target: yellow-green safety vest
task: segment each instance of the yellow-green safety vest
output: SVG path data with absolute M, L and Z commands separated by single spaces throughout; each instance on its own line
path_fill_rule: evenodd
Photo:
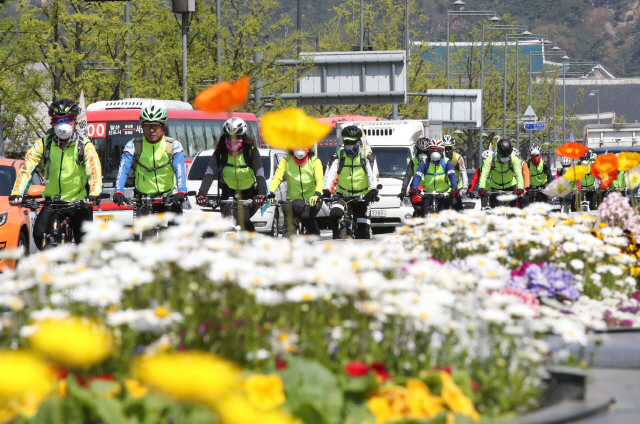
M 316 188 L 316 183 L 313 165 L 314 161 L 319 160 L 318 156 L 314 156 L 308 160 L 301 166 L 296 164 L 291 155 L 289 155 L 285 158 L 287 165 L 285 175 L 287 183 L 287 196 L 292 199 L 300 199 L 307 200 L 315 194 Z
M 256 177 L 254 171 L 246 162 L 243 154 L 238 154 L 237 156 L 227 155 L 227 163 L 223 165 L 223 169 L 222 174 L 224 182 L 229 188 L 236 190 L 246 190 L 252 187 L 256 182 Z
M 88 178 L 85 166 L 77 163 L 77 152 L 76 143 L 81 142 L 86 145 L 90 141 L 87 139 L 74 141 L 68 144 L 64 151 L 57 146 L 56 143 L 51 143 L 49 155 L 49 160 L 47 164 L 46 177 L 47 183 L 42 196 L 49 197 L 53 197 L 59 194 L 61 195 L 60 199 L 64 201 L 83 200 L 87 195 Z M 43 139 L 45 147 L 48 140 Z
M 581 189 L 587 189 L 594 188 L 595 186 L 595 178 L 590 172 L 591 166 L 594 162 L 590 160 L 587 166 L 588 168 L 587 174 L 581 180 L 580 178 L 581 185 Z
M 345 154 L 341 149 L 338 153 L 338 157 L 339 163 L 344 160 L 344 164 L 338 175 L 338 184 L 337 182 L 336 192 L 343 193 L 346 191 L 356 195 L 369 190 L 369 182 L 368 177 L 361 163 L 361 155 L 357 155 L 352 158 Z M 367 151 L 365 149 L 364 160 L 366 160 Z
M 444 168 L 442 160 L 435 163 L 430 161 L 428 169 L 424 174 L 420 182 L 424 192 L 432 192 L 434 191 L 440 193 L 445 192 L 449 192 L 451 189 L 450 181 L 446 173 L 446 164 L 450 161 L 445 156 L 444 161 Z
M 538 166 L 534 166 L 532 162 L 528 161 L 529 168 L 530 172 L 530 185 L 533 187 L 538 187 L 542 186 L 547 183 L 547 175 L 544 171 L 544 161 L 541 159 Z
M 172 191 L 176 185 L 175 173 L 173 167 L 172 160 L 167 153 L 166 141 L 164 137 L 156 143 L 150 143 L 143 138 L 141 146 L 141 150 L 135 170 L 135 186 L 138 191 L 145 194 L 149 194 L 166 193 Z

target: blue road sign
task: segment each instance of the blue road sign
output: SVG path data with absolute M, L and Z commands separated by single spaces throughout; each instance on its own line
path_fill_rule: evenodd
M 543 123 L 530 123 L 524 124 L 524 128 L 527 130 L 546 130 L 546 123 L 542 122 Z

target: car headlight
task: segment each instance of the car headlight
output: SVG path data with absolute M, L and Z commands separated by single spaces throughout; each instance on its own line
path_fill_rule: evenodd
M 0 214 L 0 226 L 4 225 L 7 221 L 8 219 L 8 213 L 3 213 L 5 214 Z
M 403 198 L 401 204 L 405 207 L 410 207 L 412 206 L 411 199 L 409 196 L 407 196 Z

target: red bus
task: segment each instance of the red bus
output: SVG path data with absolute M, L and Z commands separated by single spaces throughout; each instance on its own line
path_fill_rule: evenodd
M 113 190 L 119 167 L 122 152 L 127 142 L 136 137 L 142 137 L 142 131 L 139 120 L 140 110 L 150 104 L 151 99 L 128 99 L 116 101 L 104 101 L 91 104 L 87 107 L 88 135 L 95 145 L 102 164 L 103 186 L 108 192 Z M 191 105 L 183 102 L 159 100 L 167 108 L 169 120 L 167 124 L 166 135 L 177 139 L 181 142 L 184 149 L 187 174 L 193 158 L 199 151 L 215 148 L 222 131 L 223 124 L 231 115 L 227 113 L 212 114 L 192 109 Z M 261 147 L 260 134 L 258 128 L 258 121 L 255 115 L 250 113 L 233 113 L 233 116 L 242 118 L 247 122 L 249 133 Z

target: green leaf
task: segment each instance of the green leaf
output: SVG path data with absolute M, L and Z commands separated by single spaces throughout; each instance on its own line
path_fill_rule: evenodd
M 307 404 L 316 410 L 327 424 L 336 424 L 340 422 L 344 400 L 343 393 L 338 384 L 337 378 L 326 368 L 317 362 L 295 357 L 290 355 L 287 359 L 287 368 L 280 373 L 284 386 L 287 406 L 295 414 L 298 409 L 304 414 L 309 413 L 309 406 L 302 406 Z
M 299 418 L 305 423 L 326 424 L 326 421 L 321 413 L 317 410 L 315 406 L 309 403 L 300 403 L 293 412 L 294 415 Z
M 54 398 L 41 404 L 36 414 L 28 423 L 31 424 L 65 424 L 62 405 L 62 399 L 58 398 Z
M 345 392 L 352 393 L 365 394 L 374 390 L 378 387 L 377 381 L 373 373 L 369 373 L 365 376 L 361 377 L 351 377 L 347 375 L 342 374 L 340 377 L 340 385 Z
M 446 424 L 447 419 L 446 418 L 446 413 L 443 413 L 431 419 L 421 419 L 411 418 L 400 420 L 392 421 L 388 424 Z
M 343 424 L 375 424 L 375 418 L 369 410 L 366 402 L 356 403 L 347 401 L 345 407 L 345 412 L 344 417 Z
M 108 399 L 98 398 L 95 403 L 99 418 L 106 423 L 136 424 L 138 421 L 135 417 L 129 418 L 123 413 L 123 406 L 121 402 L 114 398 Z

